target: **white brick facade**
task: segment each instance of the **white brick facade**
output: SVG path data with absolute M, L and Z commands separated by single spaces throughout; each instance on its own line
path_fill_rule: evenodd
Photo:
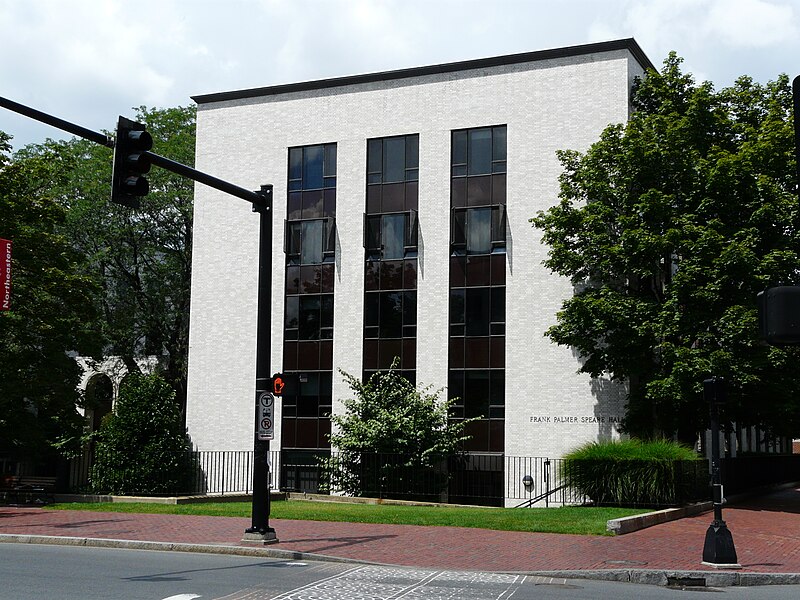
M 362 372 L 364 268 L 362 226 L 365 207 L 366 139 L 403 134 L 419 134 L 419 250 L 417 360 L 417 383 L 445 387 L 448 370 L 448 331 L 451 130 L 492 125 L 507 125 L 507 221 L 505 455 L 558 457 L 579 443 L 617 434 L 611 420 L 623 415 L 624 391 L 613 384 L 577 374 L 579 360 L 570 349 L 553 345 L 543 334 L 572 290 L 569 282 L 550 273 L 542 264 L 548 251 L 528 219 L 557 202 L 560 165 L 554 153 L 560 149 L 585 150 L 607 125 L 628 120 L 631 81 L 649 64 L 631 39 L 573 49 L 468 63 L 461 69 L 411 69 L 402 77 L 362 76 L 335 82 L 321 82 L 198 99 L 197 168 L 253 190 L 266 183 L 274 184 L 272 371 L 281 371 L 284 278 L 283 223 L 286 216 L 288 147 L 335 142 L 337 146 L 337 225 L 334 318 L 334 404 L 350 395 L 337 370 L 358 374 Z M 252 448 L 258 235 L 258 218 L 247 203 L 198 184 L 196 189 L 187 419 L 192 442 L 202 450 L 244 450 Z M 281 447 L 278 427 L 273 448 Z

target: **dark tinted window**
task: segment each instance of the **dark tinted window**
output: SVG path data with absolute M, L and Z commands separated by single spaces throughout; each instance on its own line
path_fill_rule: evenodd
M 407 215 L 403 213 L 399 214 L 384 215 L 382 222 L 383 229 L 382 234 L 382 239 L 383 249 L 382 258 L 387 260 L 403 258 L 405 246 L 405 237 Z
M 289 151 L 289 178 L 290 182 L 294 181 L 299 182 L 302 180 L 303 152 L 303 148 L 291 148 Z
M 507 133 L 506 126 L 497 126 L 457 131 L 452 132 L 451 165 L 451 176 L 456 177 L 482 175 L 506 172 L 507 145 Z
M 492 153 L 492 136 L 491 129 L 478 129 L 469 131 L 468 175 L 486 174 L 491 173 Z
M 390 183 L 400 183 L 406 181 L 416 181 L 418 177 L 418 135 L 399 136 L 368 140 L 367 145 L 367 184 Z
M 320 335 L 320 302 L 319 297 L 315 295 L 309 296 L 299 296 L 299 340 L 310 340 L 319 339 Z
M 489 288 L 466 288 L 466 295 L 465 318 L 467 336 L 485 336 L 489 334 L 490 301 L 489 303 L 490 293 Z
M 290 191 L 311 190 L 316 190 L 324 188 L 335 188 L 336 180 L 336 144 L 323 144 L 319 145 L 290 148 L 289 153 L 288 178 Z
M 416 337 L 416 290 L 409 291 L 373 292 L 365 294 L 365 338 L 371 338 L 394 339 L 404 337 Z
M 383 183 L 400 182 L 405 181 L 405 138 L 388 138 L 384 140 L 384 152 Z
M 305 152 L 303 170 L 303 185 L 304 189 L 317 189 L 323 187 L 323 159 L 324 155 L 322 146 L 305 147 Z
M 466 249 L 468 254 L 486 254 L 491 251 L 492 233 L 491 225 L 492 221 L 492 212 L 491 208 L 482 208 L 478 209 L 470 209 L 466 211 L 467 215 L 466 244 Z
M 301 237 L 301 247 L 300 258 L 301 264 L 314 264 L 322 262 L 324 225 L 324 221 L 320 220 L 314 220 L 312 221 L 305 221 L 301 223 L 302 230 Z

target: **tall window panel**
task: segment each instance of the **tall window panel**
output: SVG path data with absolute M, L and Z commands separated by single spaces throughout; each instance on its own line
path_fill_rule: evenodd
M 417 278 L 418 143 L 418 134 L 367 140 L 367 177 L 366 210 L 364 216 L 365 276 L 363 374 L 365 378 L 376 372 L 388 369 L 395 358 L 399 359 L 401 373 L 413 382 L 416 377 Z
M 506 201 L 506 126 L 494 126 L 452 132 L 451 159 L 451 215 L 450 298 L 449 319 L 450 327 L 448 396 L 457 399 L 451 414 L 452 419 L 480 418 L 469 426 L 468 432 L 472 437 L 465 445 L 466 450 L 477 453 L 502 453 L 504 449 L 505 388 L 505 343 L 506 309 L 505 303 L 506 247 L 505 205 Z
M 295 374 L 298 383 L 293 393 L 282 396 L 282 485 L 289 488 L 315 492 L 318 488 L 315 456 L 329 451 L 330 416 L 332 401 L 332 358 L 335 226 L 336 206 L 336 144 L 289 148 L 287 215 L 284 236 L 286 275 L 283 363 L 285 373 Z

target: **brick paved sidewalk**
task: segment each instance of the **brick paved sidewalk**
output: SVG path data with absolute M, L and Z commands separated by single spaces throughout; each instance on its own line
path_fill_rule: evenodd
M 590 536 L 505 532 L 468 528 L 362 524 L 280 520 L 270 520 L 281 542 L 267 548 L 326 555 L 342 558 L 420 567 L 493 571 L 527 571 L 613 569 L 714 570 L 700 564 L 705 533 L 712 518 L 711 513 L 660 525 L 619 537 Z M 0 535 L 39 535 L 211 545 L 240 546 L 244 529 L 250 525 L 249 519 L 176 515 L 155 515 L 76 511 L 58 511 L 2 507 L 0 511 Z M 800 489 L 790 489 L 724 510 L 724 516 L 732 533 L 743 572 L 776 573 L 800 573 Z

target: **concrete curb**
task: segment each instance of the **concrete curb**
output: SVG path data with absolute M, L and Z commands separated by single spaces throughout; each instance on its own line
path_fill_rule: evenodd
M 311 553 L 300 552 L 257 546 L 240 546 L 163 542 L 74 537 L 15 534 L 0 534 L 0 543 L 10 543 L 79 546 L 106 548 L 117 548 L 162 551 L 168 551 L 249 556 L 256 556 L 289 560 L 312 560 L 326 562 L 365 564 L 381 564 L 373 562 Z
M 681 507 L 666 509 L 649 513 L 616 519 L 607 520 L 607 530 L 611 532 L 615 535 L 622 535 L 660 524 L 704 513 L 712 510 L 713 504 L 710 500 Z
M 539 571 L 527 573 L 531 575 L 570 579 L 586 579 L 634 583 L 650 585 L 677 587 L 727 587 L 740 586 L 744 587 L 768 585 L 793 585 L 800 584 L 800 573 L 743 573 L 736 571 L 691 571 L 632 569 L 598 569 L 594 570 Z
M 167 497 L 153 496 L 125 496 L 57 493 L 53 495 L 56 502 L 75 503 L 143 503 L 173 505 L 233 502 L 252 501 L 252 494 L 205 495 L 187 496 L 171 496 Z M 271 495 L 271 500 L 287 500 L 288 493 L 272 490 Z
M 689 571 L 633 569 L 592 569 L 586 570 L 530 571 L 508 573 L 551 578 L 596 580 L 676 587 L 715 587 L 751 586 L 800 584 L 800 573 L 744 573 L 736 571 Z M 264 547 L 252 547 L 124 540 L 34 535 L 0 534 L 0 543 L 13 543 L 75 546 L 203 553 L 272 558 L 287 560 L 310 560 L 328 562 L 373 565 L 380 565 L 384 563 Z

